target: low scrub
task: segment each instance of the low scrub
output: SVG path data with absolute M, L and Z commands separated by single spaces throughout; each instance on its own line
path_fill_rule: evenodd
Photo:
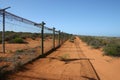
M 73 43 L 75 42 L 73 41 L 77 38 L 74 36 L 72 36 L 69 41 Z
M 25 43 L 23 39 L 21 38 L 15 38 L 11 40 L 10 39 L 9 43 Z
M 83 40 L 82 41 L 86 42 L 86 43 L 94 48 L 103 48 L 103 50 L 105 54 L 105 55 L 116 56 L 120 56 L 120 38 L 112 37 L 100 37 L 86 36 L 81 36 L 79 37 Z
M 24 52 L 24 50 L 16 50 L 16 53 L 20 53 Z
M 38 37 L 40 37 L 40 33 L 34 33 L 22 32 L 16 32 L 10 31 L 6 31 L 5 34 L 5 41 L 8 41 L 12 39 L 19 38 L 17 37 L 24 39 L 29 38 L 34 39 Z
M 120 44 L 114 43 L 108 43 L 110 44 L 106 44 L 108 45 L 104 47 L 103 50 L 104 51 L 106 55 L 115 56 L 120 56 Z
M 81 37 L 82 41 L 86 42 L 86 43 L 94 48 L 99 49 L 97 48 L 101 48 L 101 47 L 106 45 L 104 40 L 104 43 L 103 40 L 96 37 L 88 36 L 81 36 L 80 39 Z
M 60 56 L 59 57 L 61 61 L 65 61 L 70 57 L 69 54 L 62 54 L 64 55 Z

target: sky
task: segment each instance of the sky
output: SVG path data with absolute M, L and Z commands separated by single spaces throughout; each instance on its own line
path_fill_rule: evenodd
M 0 8 L 4 8 L 10 6 L 11 8 L 7 10 L 7 11 L 12 13 L 35 22 L 40 23 L 43 21 L 46 23 L 46 26 L 51 28 L 55 26 L 56 30 L 60 30 L 71 34 L 86 35 L 101 36 L 119 36 L 120 38 L 120 0 L 0 0 Z

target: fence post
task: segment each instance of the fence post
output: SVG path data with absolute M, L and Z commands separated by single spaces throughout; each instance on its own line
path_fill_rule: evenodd
M 63 35 L 63 39 L 62 44 L 63 44 L 65 40 L 65 36 L 63 31 L 62 37 Z
M 41 52 L 43 56 L 44 50 L 44 27 L 45 23 L 43 21 L 41 24 L 42 27 L 41 32 Z
M 3 26 L 2 37 L 2 45 L 3 53 L 5 53 L 5 10 L 10 8 L 11 7 L 6 7 L 8 8 L 0 9 L 0 11 L 4 12 L 3 13 L 3 21 L 2 24 L 3 22 Z
M 58 38 L 59 42 L 58 40 L 59 47 L 60 45 L 60 37 L 61 33 L 60 35 L 60 29 L 58 35 L 59 35 Z
M 5 53 L 5 10 L 3 10 L 3 25 L 2 38 L 2 43 L 3 53 Z
M 53 49 L 55 49 L 55 28 L 53 26 Z
M 62 45 L 64 42 L 64 32 L 62 32 Z
M 2 38 L 2 45 L 3 53 L 5 53 L 5 10 L 10 8 L 11 7 L 6 7 L 8 8 L 0 9 L 0 11 L 4 12 L 3 13 L 3 25 Z

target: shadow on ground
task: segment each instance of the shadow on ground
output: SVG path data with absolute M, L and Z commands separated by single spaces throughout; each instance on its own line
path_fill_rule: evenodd
M 81 60 L 93 60 L 95 59 L 85 58 L 78 58 L 66 59 L 62 59 L 58 57 L 47 57 L 51 60 L 49 61 L 56 60 L 57 60 L 65 62 L 65 64 L 72 63 L 70 62 Z
M 81 77 L 88 79 L 89 80 L 97 80 L 97 79 L 84 76 Z

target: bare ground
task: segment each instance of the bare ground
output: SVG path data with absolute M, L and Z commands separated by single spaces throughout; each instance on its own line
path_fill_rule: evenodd
M 34 40 L 30 38 L 28 38 L 24 41 L 28 43 L 20 44 L 13 44 L 15 43 L 10 44 L 6 42 L 6 53 L 2 53 L 2 44 L 0 44 L 0 74 L 0 80 L 1 80 L 1 78 L 4 78 L 2 77 L 1 76 L 1 74 L 5 73 L 9 71 L 15 71 L 13 70 L 19 66 L 19 65 L 23 65 L 35 59 L 41 55 L 41 43 L 40 45 L 41 41 L 40 38 L 37 38 Z M 45 39 L 44 42 L 45 43 L 44 50 L 46 52 L 52 49 L 53 48 L 52 43 L 52 39 Z M 20 52 L 21 51 L 23 52 Z
M 88 58 L 92 58 L 95 60 L 91 60 L 92 63 L 97 72 L 101 79 L 102 80 L 120 80 L 120 58 L 118 57 L 105 56 L 102 50 L 94 49 L 93 49 L 89 46 L 84 43 L 80 40 L 80 45 L 81 49 L 83 52 L 87 57 Z
M 88 46 L 83 42 L 79 39 L 77 38 L 75 41 L 75 43 L 72 43 L 68 41 L 61 47 L 51 54 L 45 58 L 39 59 L 34 62 L 27 65 L 23 67 L 22 68 L 21 70 L 15 73 L 8 76 L 7 79 L 10 80 L 101 80 L 120 80 L 120 75 L 119 77 L 120 71 L 120 58 L 111 57 L 107 56 L 104 56 L 102 50 L 93 49 L 89 46 Z M 94 67 L 94 68 L 92 67 L 93 65 Z M 60 59 L 63 58 L 65 59 Z M 98 77 L 97 75 L 98 73 Z
M 9 75 L 7 79 L 10 80 L 99 80 L 99 79 L 89 61 L 89 60 L 93 60 L 89 58 L 86 58 L 82 51 L 80 46 L 79 43 L 80 45 L 80 40 L 77 38 L 75 41 L 75 43 L 72 43 L 68 41 L 64 44 L 63 45 L 62 47 L 58 49 L 54 52 L 45 58 L 44 58 L 37 60 L 34 62 L 25 66 L 19 71 L 16 73 Z

